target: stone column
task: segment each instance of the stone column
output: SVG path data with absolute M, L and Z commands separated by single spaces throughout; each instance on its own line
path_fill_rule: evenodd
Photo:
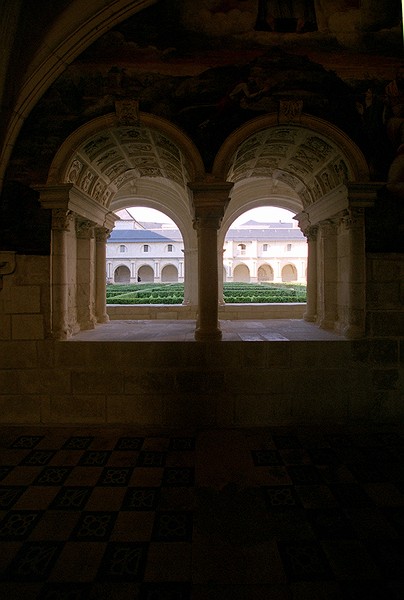
M 351 208 L 341 219 L 340 225 L 341 233 L 340 237 L 344 240 L 340 253 L 339 259 L 341 267 L 340 285 L 341 289 L 340 296 L 344 303 L 343 318 L 341 324 L 342 332 L 346 338 L 353 339 L 361 337 L 365 334 L 366 308 L 366 269 L 364 212 L 363 208 Z
M 311 322 L 315 322 L 317 318 L 317 235 L 318 229 L 316 226 L 307 228 L 304 232 L 307 239 L 308 246 L 307 263 L 307 291 L 306 310 L 303 316 L 304 320 Z
M 218 319 L 218 246 L 217 235 L 229 198 L 229 193 L 234 184 L 225 182 L 195 182 L 188 184 L 193 193 L 194 215 L 195 213 L 194 226 L 197 232 L 198 250 L 198 320 L 195 335 L 195 340 L 220 340 L 222 336 Z
M 71 336 L 71 328 L 69 324 L 68 307 L 68 289 L 69 285 L 68 274 L 67 238 L 73 219 L 73 212 L 63 209 L 52 209 L 52 216 L 51 245 L 51 329 L 52 335 L 55 339 L 64 340 Z
M 337 290 L 338 286 L 337 279 L 337 226 L 335 220 L 329 219 L 320 223 L 320 256 L 319 267 L 321 271 L 321 276 L 319 277 L 320 285 L 318 301 L 318 314 L 320 327 L 330 330 L 334 330 L 337 319 Z
M 95 315 L 98 323 L 106 323 L 109 321 L 109 317 L 106 311 L 106 242 L 110 234 L 110 230 L 103 227 L 95 229 L 96 248 L 95 255 Z
M 77 271 L 76 300 L 77 320 L 81 330 L 93 329 L 97 320 L 94 314 L 95 308 L 95 298 L 94 281 L 95 277 L 94 268 L 94 223 L 90 221 L 77 218 L 76 223 L 77 253 Z

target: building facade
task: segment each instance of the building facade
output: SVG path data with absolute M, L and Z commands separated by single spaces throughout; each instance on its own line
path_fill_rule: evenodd
M 261 223 L 250 221 L 237 228 L 231 228 L 227 231 L 223 252 L 223 282 L 291 282 L 306 283 L 307 267 L 307 242 L 305 237 L 297 226 L 292 223 Z M 184 245 L 179 229 L 170 229 L 168 225 L 155 223 L 141 224 L 126 219 L 117 223 L 107 242 L 107 283 L 120 283 L 153 282 L 157 283 L 184 282 Z

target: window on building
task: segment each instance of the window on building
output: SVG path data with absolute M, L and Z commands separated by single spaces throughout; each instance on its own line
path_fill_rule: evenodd
M 172 244 L 168 244 L 167 249 L 168 252 L 173 252 L 174 248 Z
M 240 255 L 245 255 L 246 253 L 246 245 L 244 244 L 238 244 L 238 250 Z
M 119 247 L 119 251 L 120 253 L 124 253 L 127 252 L 127 247 L 124 245 L 120 245 Z
M 292 243 L 291 245 L 290 243 L 286 245 L 286 249 L 287 251 L 291 251 L 292 249 Z
M 143 247 L 143 252 L 145 253 L 149 252 L 150 247 L 149 246 L 148 244 L 144 244 Z
M 267 252 L 268 250 L 268 244 L 263 244 L 263 252 Z

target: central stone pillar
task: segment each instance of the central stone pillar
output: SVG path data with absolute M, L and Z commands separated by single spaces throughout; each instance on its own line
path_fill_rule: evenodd
M 198 253 L 198 318 L 195 339 L 199 341 L 210 340 L 220 340 L 222 336 L 218 319 L 218 244 L 217 235 L 229 198 L 230 191 L 233 187 L 233 183 L 216 182 L 195 182 L 188 184 L 193 193 L 194 215 L 194 227 L 197 231 Z
M 319 265 L 320 273 L 318 305 L 318 320 L 321 328 L 329 330 L 334 330 L 337 320 L 338 279 L 337 266 L 337 226 L 335 220 L 331 219 L 327 220 L 319 224 L 320 241 L 320 256 Z
M 74 219 L 72 211 L 61 209 L 52 209 L 51 247 L 51 328 L 52 334 L 55 339 L 65 340 L 71 335 L 71 329 L 69 325 L 68 307 L 69 285 L 67 257 L 68 259 L 67 244 L 67 236 Z
M 77 319 L 81 330 L 85 329 L 94 329 L 96 320 L 94 314 L 94 252 L 93 246 L 94 230 L 94 223 L 90 221 L 77 218 L 76 223 L 77 253 L 77 270 L 76 301 Z
M 97 323 L 105 323 L 109 322 L 109 317 L 106 311 L 106 243 L 110 233 L 109 229 L 102 227 L 97 227 L 95 231 L 96 248 L 95 255 L 95 312 Z
M 307 289 L 306 310 L 303 316 L 305 321 L 312 322 L 316 322 L 317 316 L 317 235 L 318 227 L 312 226 L 303 231 L 307 238 L 308 247 L 307 260 Z

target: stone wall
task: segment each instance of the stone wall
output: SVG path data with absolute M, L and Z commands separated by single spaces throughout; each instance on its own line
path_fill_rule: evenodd
M 16 270 L 3 278 L 3 288 L 0 293 L 0 422 L 11 424 L 130 424 L 172 427 L 241 426 L 367 422 L 395 422 L 404 420 L 404 339 L 402 325 L 403 264 L 401 256 L 373 255 L 368 257 L 369 337 L 361 340 L 264 342 L 102 342 L 58 341 L 50 339 L 49 257 L 16 256 Z
M 173 427 L 240 426 L 366 422 L 395 422 L 404 418 L 402 390 L 403 367 L 398 340 L 347 341 L 233 342 L 89 342 L 49 341 L 0 341 L 0 411 L 2 423 L 85 424 L 129 424 Z

